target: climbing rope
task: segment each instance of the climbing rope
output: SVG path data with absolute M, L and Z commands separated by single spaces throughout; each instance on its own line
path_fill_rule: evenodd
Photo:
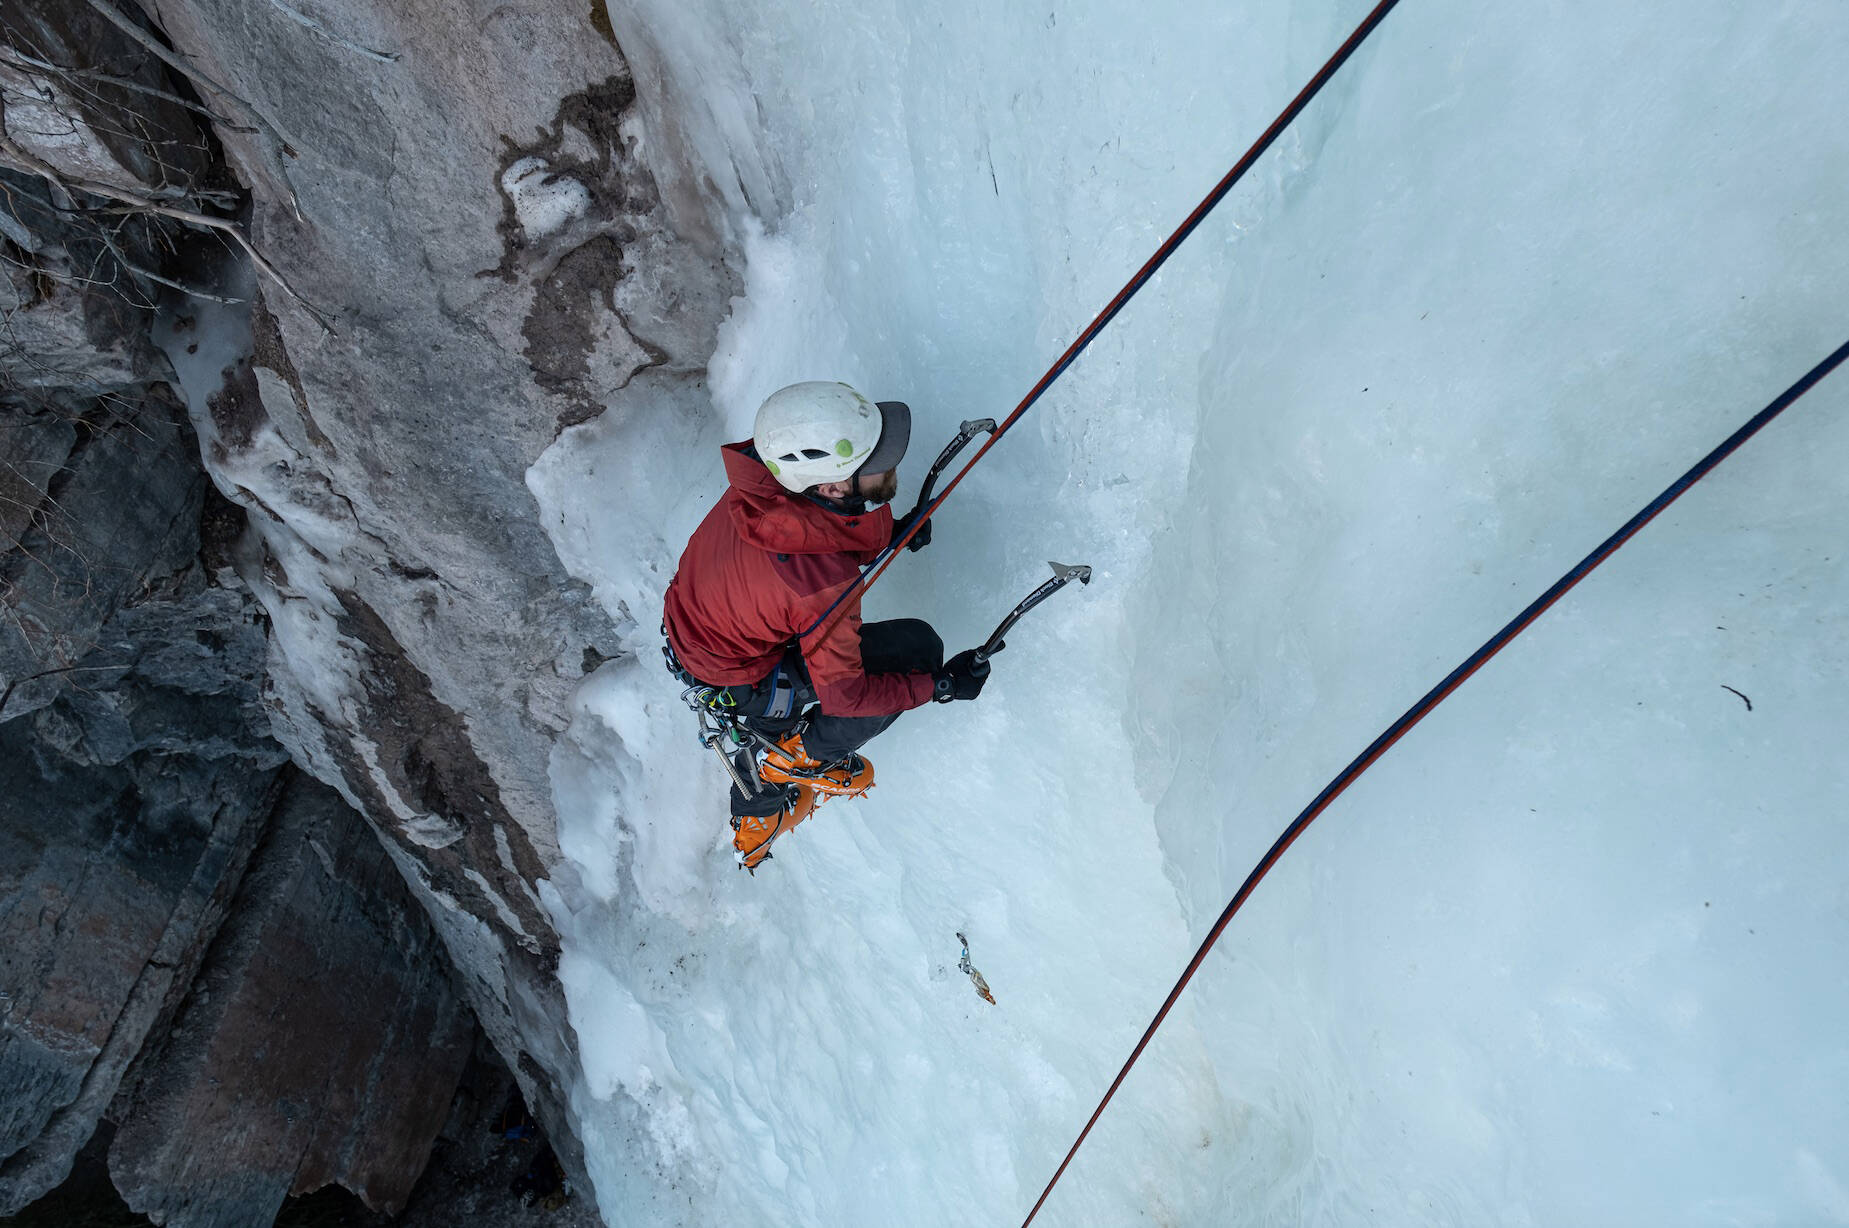
M 1080 334 L 935 498 L 914 518 L 906 531 L 879 553 L 799 638 L 831 626 L 844 603 L 856 592 L 863 592 L 878 580 L 893 559 L 958 486 L 963 479 L 1092 342 L 1279 137 L 1396 4 L 1399 0 L 1381 0 L 1303 89 L 1131 279 Z
M 1294 820 L 1260 860 L 1216 920 L 1022 1224 L 1027 1228 L 1127 1075 L 1200 965 L 1246 899 L 1308 825 L 1418 722 L 1556 602 L 1681 495 L 1849 357 L 1849 342 L 1845 342 L 1766 406 L 1648 504 L 1512 620 L 1407 711 L 1334 778 Z

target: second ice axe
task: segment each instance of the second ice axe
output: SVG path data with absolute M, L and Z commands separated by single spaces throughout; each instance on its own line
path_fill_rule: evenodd
M 988 660 L 1005 647 L 1005 636 L 1026 613 L 1074 580 L 1086 585 L 1090 582 L 1092 571 L 1090 565 L 1071 565 L 1049 562 L 1054 574 L 1050 579 L 1042 583 L 1012 609 L 983 644 L 975 652 L 975 662 L 980 667 L 986 667 Z

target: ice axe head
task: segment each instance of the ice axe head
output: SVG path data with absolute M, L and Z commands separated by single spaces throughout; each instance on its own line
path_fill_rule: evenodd
M 1054 573 L 1052 579 L 1044 582 L 1011 610 L 976 654 L 978 661 L 985 661 L 1005 646 L 1004 637 L 1021 617 L 1040 603 L 1075 579 L 1084 584 L 1089 584 L 1092 569 L 1087 565 L 1070 565 L 1048 562 Z

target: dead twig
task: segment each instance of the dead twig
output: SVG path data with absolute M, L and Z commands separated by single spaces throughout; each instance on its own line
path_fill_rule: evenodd
M 182 57 L 162 44 L 106 0 L 87 0 L 90 6 L 130 38 L 175 70 L 206 90 L 239 106 L 259 125 L 268 140 L 264 142 L 274 170 L 288 195 L 291 210 L 298 221 L 306 223 L 283 160 L 284 152 L 292 152 L 289 142 L 252 103 L 183 61 Z
M 29 68 L 67 79 L 93 81 L 163 99 L 203 116 L 226 130 L 243 134 L 260 134 L 260 128 L 238 124 L 210 109 L 174 93 L 141 83 L 126 77 L 93 69 L 84 69 L 61 65 L 29 55 L 17 48 L 0 47 L 0 62 L 9 62 L 21 68 Z
M 224 233 L 232 237 L 251 259 L 254 266 L 270 278 L 294 299 L 329 335 L 338 335 L 331 320 L 299 293 L 291 284 L 259 251 L 234 223 L 191 210 L 179 209 L 138 193 L 106 183 L 63 176 L 59 171 L 0 133 L 0 161 L 44 178 L 56 193 L 74 190 L 118 201 L 134 210 L 155 214 Z
M 191 297 L 228 305 L 242 304 L 249 300 L 222 296 L 187 286 L 141 267 L 130 261 L 116 244 L 107 228 L 99 228 L 98 234 L 120 265 L 130 273 L 178 291 Z

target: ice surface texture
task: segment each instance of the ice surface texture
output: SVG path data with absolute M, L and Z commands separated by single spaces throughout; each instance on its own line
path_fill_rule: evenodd
M 881 788 L 806 825 L 753 882 L 727 863 L 721 784 L 653 651 L 655 612 L 682 540 L 720 491 L 714 444 L 744 434 L 758 399 L 790 379 L 839 378 L 910 403 L 926 450 L 968 416 L 1001 416 L 1344 36 L 1367 6 L 847 6 L 645 2 L 630 39 L 685 123 L 656 155 L 692 159 L 731 206 L 747 280 L 711 370 L 715 417 L 601 420 L 567 435 L 531 476 L 566 561 L 633 621 L 636 656 L 599 671 L 555 765 L 564 846 L 581 870 L 553 896 L 570 929 L 565 975 L 588 1072 L 577 1102 L 605 1210 L 623 1223 L 961 1224 L 1018 1222 L 1211 919 L 1291 814 L 1411 701 L 1700 455 L 1849 334 L 1849 11 L 1818 4 L 1499 7 L 1407 0 L 1252 176 L 940 513 L 934 547 L 900 561 L 869 600 L 869 615 L 931 617 L 953 650 L 974 643 L 1056 556 L 1091 561 L 1097 581 L 1023 624 L 979 703 L 914 713 L 872 747 Z M 1041 1214 L 1045 1224 L 1692 1224 L 1849 1222 L 1849 919 L 1844 769 L 1849 395 L 1840 375 L 1811 394 L 1649 528 L 1410 735 L 1301 840 L 1231 928 Z M 976 943 L 1001 1007 L 975 1000 L 954 970 L 959 928 Z

